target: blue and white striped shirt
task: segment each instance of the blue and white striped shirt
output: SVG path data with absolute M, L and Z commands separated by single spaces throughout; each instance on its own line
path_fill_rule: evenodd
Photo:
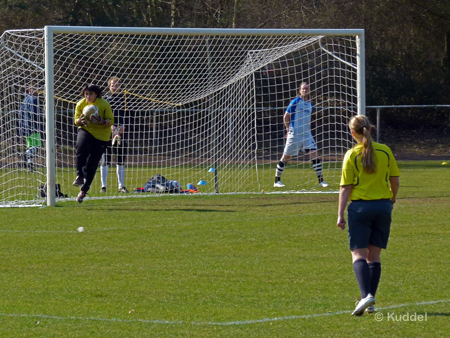
M 310 132 L 310 127 L 311 117 L 313 110 L 313 104 L 309 101 L 305 101 L 300 97 L 293 99 L 287 108 L 286 112 L 291 114 L 291 118 L 289 128 L 288 137 L 294 137 L 305 133 Z

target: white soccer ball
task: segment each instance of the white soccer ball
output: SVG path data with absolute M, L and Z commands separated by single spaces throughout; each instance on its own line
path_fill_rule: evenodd
M 84 227 L 78 227 L 77 231 L 80 232 L 84 232 Z
M 87 105 L 83 110 L 82 116 L 83 114 L 85 118 L 85 119 L 90 122 L 92 115 L 99 116 L 98 108 L 94 105 Z

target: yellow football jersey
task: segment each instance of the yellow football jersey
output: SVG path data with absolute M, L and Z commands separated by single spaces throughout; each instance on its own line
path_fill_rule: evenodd
M 344 158 L 340 186 L 353 185 L 353 189 L 350 198 L 352 200 L 369 200 L 390 199 L 393 195 L 390 189 L 389 177 L 399 177 L 400 173 L 395 159 L 391 150 L 388 146 L 374 142 L 372 142 L 375 151 L 376 159 L 376 173 L 369 174 L 363 170 L 361 162 L 362 144 L 358 144 L 347 152 Z
M 111 136 L 111 126 L 106 127 L 105 125 L 95 125 L 88 122 L 87 126 L 83 126 L 79 127 L 85 129 L 97 139 L 103 141 L 109 141 Z M 96 98 L 93 104 L 98 108 L 99 114 L 103 119 L 107 119 L 111 120 L 111 125 L 115 124 L 114 123 L 114 118 L 110 104 L 105 99 L 101 98 Z M 78 102 L 76 106 L 75 113 L 74 122 L 80 117 L 82 113 L 84 108 L 89 104 L 85 98 L 84 98 Z

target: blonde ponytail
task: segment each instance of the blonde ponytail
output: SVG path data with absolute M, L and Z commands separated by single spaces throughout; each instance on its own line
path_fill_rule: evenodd
M 373 127 L 365 116 L 359 115 L 354 117 L 350 120 L 349 127 L 355 134 L 363 147 L 362 156 L 362 164 L 363 170 L 370 174 L 375 173 L 376 169 L 376 158 L 375 151 L 373 147 L 371 135 L 369 130 Z

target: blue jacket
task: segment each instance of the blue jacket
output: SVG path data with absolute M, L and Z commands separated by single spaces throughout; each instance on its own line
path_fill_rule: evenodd
M 19 136 L 23 136 L 26 137 L 34 133 L 38 133 L 43 131 L 43 117 L 41 116 L 37 98 L 34 96 L 26 93 L 26 97 L 22 103 L 19 112 Z

